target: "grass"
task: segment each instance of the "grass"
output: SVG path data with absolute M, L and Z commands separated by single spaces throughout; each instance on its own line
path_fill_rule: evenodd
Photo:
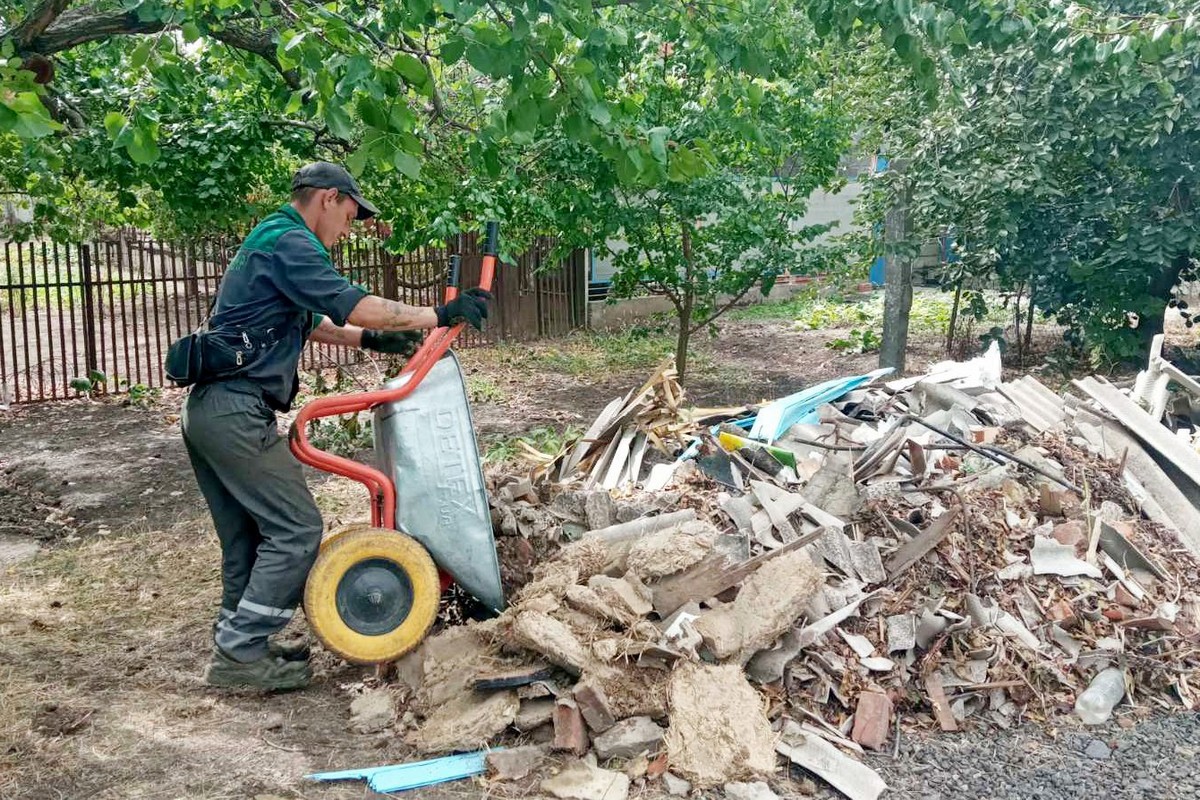
M 799 295 L 781 303 L 766 303 L 736 310 L 730 313 L 730 319 L 760 321 L 793 320 L 798 327 L 805 329 L 883 329 L 884 299 L 881 292 L 864 299 L 819 298 L 814 291 Z M 953 293 L 938 291 L 915 291 L 908 325 L 911 332 L 942 334 L 947 332 L 953 306 Z M 1001 325 L 1011 322 L 1011 312 L 1000 304 L 998 296 L 990 295 L 988 313 L 980 322 Z
M 617 333 L 595 332 L 578 332 L 549 344 L 541 343 L 506 343 L 495 346 L 489 354 L 479 354 L 484 358 L 495 361 L 497 367 L 517 367 L 524 371 L 546 371 L 581 377 L 597 378 L 605 375 L 653 368 L 661 364 L 675 351 L 675 336 L 660 325 L 641 325 Z
M 519 442 L 523 441 L 528 445 L 539 451 L 553 455 L 558 453 L 582 435 L 582 430 L 572 426 L 560 429 L 549 426 L 538 426 L 525 433 L 516 435 L 498 437 L 487 444 L 483 458 L 484 464 L 498 464 L 518 460 L 524 451 Z
M 484 376 L 471 374 L 466 376 L 467 393 L 471 403 L 504 403 L 509 399 L 508 394 L 503 388 L 490 379 Z

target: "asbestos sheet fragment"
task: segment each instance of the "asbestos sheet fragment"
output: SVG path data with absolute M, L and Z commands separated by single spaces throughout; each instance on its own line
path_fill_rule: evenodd
M 776 746 L 777 751 L 802 768 L 816 775 L 851 800 L 877 800 L 887 788 L 886 782 L 873 769 L 843 753 L 833 745 L 816 736 L 805 734 L 794 721 L 789 720 L 785 725 L 782 737 Z
M 1076 557 L 1074 547 L 1070 545 L 1063 545 L 1051 537 L 1035 536 L 1034 546 L 1030 556 L 1034 575 L 1056 575 L 1061 577 L 1084 576 L 1100 579 L 1103 575 L 1100 570 Z

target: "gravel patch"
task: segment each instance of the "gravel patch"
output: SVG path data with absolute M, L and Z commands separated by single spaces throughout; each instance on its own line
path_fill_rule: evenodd
M 1158 800 L 1193 800 L 1200 797 L 1200 714 L 1193 713 L 1151 718 L 1126 731 L 1115 724 L 1058 731 L 1056 738 L 1033 726 L 1005 732 L 983 730 L 960 735 L 940 734 L 926 737 L 904 736 L 897 759 L 886 755 L 870 756 L 868 761 L 884 778 L 890 787 L 881 800 L 951 800 L 955 798 L 1006 800 L 1127 800 L 1146 798 Z M 837 797 L 822 786 L 821 797 Z

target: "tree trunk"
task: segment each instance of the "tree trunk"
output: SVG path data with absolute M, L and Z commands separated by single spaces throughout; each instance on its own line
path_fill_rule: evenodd
M 1139 320 L 1138 331 L 1142 361 L 1148 356 L 1153 338 L 1164 331 L 1166 309 L 1171 297 L 1171 291 L 1177 284 L 1181 274 L 1190 262 L 1190 253 L 1182 253 L 1171 264 L 1163 269 L 1152 281 L 1148 291 L 1149 296 L 1155 299 L 1154 312 Z
M 679 383 L 684 384 L 688 359 L 688 349 L 690 340 L 695 291 L 693 280 L 692 246 L 690 229 L 686 222 L 681 227 L 681 244 L 685 267 L 685 283 L 681 291 L 681 304 L 677 307 L 678 317 L 678 330 L 675 359 L 675 366 Z

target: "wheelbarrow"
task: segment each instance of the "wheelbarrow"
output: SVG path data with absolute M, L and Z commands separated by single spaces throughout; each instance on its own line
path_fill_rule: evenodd
M 317 469 L 355 479 L 368 489 L 372 523 L 348 527 L 325 537 L 307 582 L 302 605 L 311 630 L 327 649 L 356 664 L 381 664 L 396 660 L 422 642 L 436 618 L 442 593 L 454 582 L 488 608 L 500 612 L 505 604 L 489 508 L 464 377 L 450 346 L 465 328 L 463 323 L 433 330 L 399 375 L 378 390 L 318 398 L 304 405 L 289 430 L 290 447 L 297 459 Z M 307 436 L 308 422 L 324 417 L 360 412 L 373 409 L 376 468 L 314 448 Z M 498 224 L 487 223 L 479 287 L 491 289 L 497 263 Z M 453 255 L 445 297 L 452 300 L 458 293 L 461 258 Z

